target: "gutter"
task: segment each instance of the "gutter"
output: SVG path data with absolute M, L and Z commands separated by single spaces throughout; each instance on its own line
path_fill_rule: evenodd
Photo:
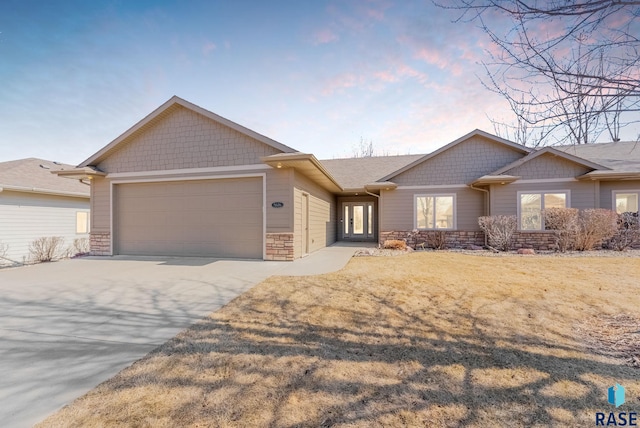
M 81 198 L 85 198 L 89 199 L 90 195 L 85 193 L 76 192 L 72 192 L 58 191 L 47 189 L 32 187 L 13 186 L 9 185 L 5 185 L 0 187 L 0 192 L 5 191 L 3 190 L 12 191 L 30 193 L 48 194 L 49 195 L 64 196 Z

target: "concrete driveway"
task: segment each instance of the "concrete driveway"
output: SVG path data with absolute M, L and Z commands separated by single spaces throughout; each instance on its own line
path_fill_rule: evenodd
M 272 262 L 202 259 L 197 258 L 149 259 L 110 258 L 86 258 L 13 269 L 0 270 L 0 419 L 3 427 L 24 427 L 31 426 L 120 371 L 197 320 L 210 313 L 272 274 L 287 268 L 286 264 Z

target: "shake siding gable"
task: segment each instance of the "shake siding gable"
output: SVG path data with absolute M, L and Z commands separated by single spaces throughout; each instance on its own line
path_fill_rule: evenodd
M 508 175 L 519 176 L 522 180 L 531 179 L 568 178 L 574 178 L 591 171 L 591 169 L 568 160 L 554 155 L 550 153 L 546 153 L 511 169 L 504 173 Z
M 481 136 L 476 135 L 456 145 L 400 174 L 389 179 L 401 186 L 434 185 L 442 185 L 465 184 L 523 157 L 521 152 Z
M 112 173 L 148 171 L 259 164 L 261 157 L 281 153 L 277 149 L 261 142 L 179 105 L 174 105 L 143 127 L 114 149 L 98 166 L 101 170 Z

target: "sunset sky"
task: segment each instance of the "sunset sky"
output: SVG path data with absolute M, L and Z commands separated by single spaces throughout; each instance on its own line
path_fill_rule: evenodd
M 488 116 L 510 120 L 504 100 L 485 89 L 477 78 L 484 74 L 480 63 L 490 42 L 473 23 L 452 23 L 458 14 L 437 8 L 429 1 L 138 1 L 3 1 L 0 5 L 0 161 L 36 157 L 78 164 L 121 134 L 174 94 L 278 141 L 321 158 L 348 156 L 361 139 L 372 142 L 380 154 L 427 153 L 477 128 L 493 132 Z

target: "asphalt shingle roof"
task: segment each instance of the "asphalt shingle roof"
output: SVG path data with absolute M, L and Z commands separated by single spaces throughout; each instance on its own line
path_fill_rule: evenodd
M 361 188 L 367 184 L 373 183 L 424 156 L 424 154 L 416 155 L 382 156 L 371 157 L 353 158 L 321 160 L 320 162 L 327 170 L 338 182 L 343 187 L 348 189 Z
M 90 187 L 75 180 L 60 177 L 50 172 L 59 169 L 74 169 L 73 165 L 62 164 L 36 158 L 28 158 L 17 160 L 4 162 L 0 162 L 0 187 L 15 187 L 44 190 L 52 192 L 56 192 L 80 194 L 85 194 L 89 198 Z
M 554 146 L 554 148 L 564 152 L 593 162 L 617 171 L 626 172 L 632 172 L 640 171 L 640 142 L 630 141 L 625 142 L 601 143 L 581 145 L 561 146 Z

